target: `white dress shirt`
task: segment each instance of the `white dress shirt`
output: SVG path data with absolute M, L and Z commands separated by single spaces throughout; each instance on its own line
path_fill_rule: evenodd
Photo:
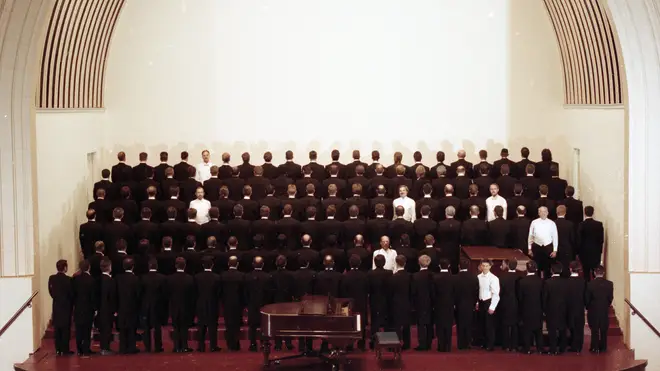
M 506 219 L 507 215 L 507 202 L 505 198 L 498 195 L 486 198 L 486 203 L 487 211 L 486 220 L 491 221 L 496 218 L 494 212 L 495 206 L 502 206 L 503 210 L 503 219 Z
M 209 211 L 211 207 L 211 203 L 205 199 L 198 200 L 200 199 L 196 199 L 191 201 L 189 207 L 197 210 L 195 221 L 200 225 L 206 223 L 210 220 Z
M 500 300 L 500 286 L 498 277 L 490 272 L 486 274 L 478 274 L 479 286 L 479 300 L 485 301 L 486 300 L 491 300 L 489 310 L 495 310 Z
M 398 206 L 403 206 L 404 212 L 403 218 L 408 221 L 414 222 L 416 218 L 416 207 L 415 201 L 411 198 L 407 197 L 403 198 L 399 197 L 393 201 L 393 207 L 394 211 Z M 393 219 L 396 219 L 396 214 Z
M 557 252 L 558 244 L 558 233 L 557 228 L 555 222 L 549 219 L 544 219 L 538 218 L 533 220 L 530 226 L 529 233 L 529 237 L 533 238 L 533 242 L 541 246 L 553 245 L 553 251 Z M 531 243 L 529 243 L 529 247 L 531 251 Z
M 208 163 L 203 162 L 199 163 L 196 167 L 196 174 L 195 179 L 201 183 L 211 178 L 211 175 L 210 170 L 212 166 L 214 166 L 212 162 L 209 161 Z
M 378 255 L 383 255 L 385 258 L 385 262 L 384 269 L 392 271 L 394 271 L 396 267 L 396 263 L 395 261 L 397 254 L 395 250 L 390 248 L 387 251 L 383 249 L 379 249 L 375 251 L 374 250 L 373 257 L 374 258 Z M 377 268 L 376 267 L 374 261 L 373 263 L 373 269 Z

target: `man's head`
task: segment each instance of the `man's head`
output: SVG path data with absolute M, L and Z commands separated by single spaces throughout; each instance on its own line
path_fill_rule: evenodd
M 176 269 L 181 271 L 185 270 L 186 264 L 186 259 L 182 257 L 177 257 L 175 261 L 175 267 Z
M 315 206 L 308 206 L 305 211 L 306 215 L 308 219 L 313 220 L 316 218 L 317 210 Z
M 204 191 L 203 187 L 197 187 L 196 192 L 195 190 L 195 195 L 198 200 L 202 200 L 203 199 L 205 194 Z
M 364 243 L 364 237 L 360 234 L 356 234 L 354 238 L 354 246 L 357 247 L 363 247 Z
M 356 205 L 352 205 L 349 207 L 348 214 L 349 212 L 349 217 L 353 218 L 357 218 L 359 215 L 359 207 Z
M 424 255 L 419 256 L 418 261 L 420 268 L 428 268 L 431 262 L 431 260 L 429 256 L 424 254 Z
M 503 176 L 508 176 L 510 172 L 510 168 L 508 164 L 502 164 L 500 168 L 500 174 Z
M 528 158 L 530 154 L 530 150 L 526 147 L 522 147 L 521 150 L 521 157 L 525 159 L 527 159 Z
M 385 265 L 386 261 L 384 256 L 380 254 L 379 254 L 374 257 L 374 266 L 375 264 L 376 268 L 380 268 L 382 269 Z
M 448 218 L 454 218 L 456 213 L 456 211 L 455 207 L 450 205 L 445 208 L 445 216 Z
M 537 265 L 535 261 L 531 260 L 529 260 L 526 264 L 526 269 L 528 273 L 532 273 L 533 274 L 537 272 Z
M 541 158 L 543 162 L 548 162 L 552 161 L 552 153 L 550 149 L 546 148 L 541 151 Z
M 535 165 L 533 164 L 527 164 L 525 168 L 525 171 L 528 176 L 530 176 L 534 174 L 535 172 Z
M 573 274 L 576 274 L 580 272 L 581 266 L 579 262 L 577 261 L 571 261 L 569 265 L 570 272 Z
M 499 187 L 497 183 L 494 183 L 490 185 L 489 189 L 491 196 L 495 197 L 496 196 L 498 195 L 499 191 Z
M 332 256 L 333 255 L 326 255 L 324 258 L 323 264 L 326 269 L 335 267 L 334 266 L 334 260 Z
M 402 269 L 405 267 L 407 258 L 403 255 L 397 255 L 395 259 L 395 261 L 397 268 Z
M 210 160 L 210 152 L 207 150 L 203 150 L 201 154 L 204 163 L 208 163 Z
M 595 211 L 593 206 L 586 206 L 584 209 L 584 213 L 586 217 L 592 218 L 594 215 L 594 213 Z
M 565 205 L 559 205 L 556 209 L 557 216 L 560 217 L 565 217 L 566 213 L 566 209 L 567 210 Z
M 397 218 L 400 218 L 404 216 L 405 210 L 403 206 L 399 205 L 394 209 L 394 213 Z
M 388 236 L 384 235 L 385 236 L 381 236 L 380 241 L 380 246 L 382 249 L 386 249 L 386 250 L 390 248 L 390 240 Z
M 500 205 L 496 205 L 494 209 L 494 214 L 496 218 L 503 218 L 504 210 L 502 206 Z
M 422 161 L 422 155 L 420 151 L 415 151 L 413 154 L 413 158 L 416 163 L 418 163 Z
M 377 162 L 379 161 L 380 155 L 379 151 L 375 150 L 373 150 L 371 154 L 372 160 L 372 161 Z
M 544 196 L 542 197 L 548 196 L 549 189 L 547 185 L 543 184 L 542 183 L 539 187 L 539 192 L 540 196 Z
M 426 246 L 433 246 L 435 243 L 435 239 L 433 235 L 429 234 L 426 234 L 424 238 L 424 242 Z
M 241 156 L 243 162 L 245 163 L 249 163 L 250 159 L 250 154 L 247 152 L 243 152 Z
M 406 198 L 408 194 L 408 190 L 409 191 L 407 186 L 400 186 L 398 190 L 399 192 L 399 196 L 402 198 Z
M 551 271 L 553 275 L 559 275 L 562 273 L 563 269 L 563 267 L 561 263 L 559 262 L 555 262 L 551 267 Z
M 252 187 L 249 185 L 245 185 L 243 188 L 243 196 L 248 198 L 252 196 Z
M 459 159 L 465 159 L 466 155 L 466 151 L 462 149 L 460 149 L 457 153 L 458 160 Z
M 393 160 L 394 164 L 401 164 L 402 160 L 402 153 L 397 151 L 398 152 L 395 152 L 393 156 Z
M 357 195 L 358 196 L 362 195 L 363 186 L 359 183 L 354 183 L 351 187 L 351 188 L 353 195 Z
M 287 150 L 285 153 L 285 159 L 288 161 L 292 161 L 294 156 L 293 152 L 291 150 Z
M 188 220 L 194 220 L 197 216 L 197 210 L 194 208 L 190 208 L 187 210 L 187 214 Z
M 61 259 L 56 262 L 56 268 L 58 273 L 66 273 L 68 269 L 68 264 L 67 260 Z
M 265 152 L 263 156 L 264 161 L 267 163 L 271 162 L 273 156 L 271 152 Z
M 287 260 L 286 256 L 282 255 L 278 255 L 276 259 L 276 265 L 277 269 L 285 269 L 287 264 Z
M 481 272 L 484 274 L 485 274 L 489 273 L 492 266 L 492 261 L 491 261 L 488 259 L 482 259 L 480 263 Z
M 253 260 L 253 268 L 256 269 L 262 269 L 264 264 L 263 258 L 260 256 L 255 256 Z
M 360 151 L 358 150 L 353 150 L 352 152 L 352 156 L 353 160 L 358 161 L 359 161 L 360 157 Z
M 221 157 L 223 163 L 227 164 L 229 163 L 231 159 L 231 155 L 229 153 L 225 152 L 224 152 Z
M 603 278 L 605 274 L 605 268 L 601 265 L 594 270 L 594 273 L 597 278 Z
M 422 217 L 429 217 L 431 212 L 431 207 L 428 205 L 423 205 L 420 210 L 420 213 Z
M 575 188 L 572 186 L 567 186 L 565 190 L 565 193 L 566 197 L 574 197 L 575 193 Z
M 445 177 L 447 172 L 447 168 L 443 165 L 441 165 L 436 168 L 436 173 L 439 178 Z
M 189 157 L 189 153 L 186 151 L 182 151 L 180 154 L 180 159 L 183 161 L 187 161 Z
M 126 160 L 126 155 L 124 151 L 120 151 L 119 153 L 118 151 L 117 157 L 118 161 L 123 162 L 127 161 Z
M 442 151 L 438 151 L 436 154 L 436 159 L 438 163 L 443 163 L 445 160 L 445 153 Z
M 519 217 L 524 217 L 526 214 L 526 207 L 524 205 L 520 205 L 516 208 L 516 212 Z
M 521 196 L 522 194 L 524 189 L 522 184 L 520 183 L 516 183 L 514 186 L 513 191 L 515 196 Z
M 304 234 L 301 238 L 301 244 L 303 247 L 307 247 L 311 246 L 312 240 L 311 236 L 308 234 Z
M 148 158 L 148 154 L 145 152 L 140 152 L 139 155 L 139 161 L 142 162 L 146 162 Z
M 538 214 L 541 219 L 547 219 L 549 213 L 547 207 L 543 206 L 542 206 L 538 208 Z

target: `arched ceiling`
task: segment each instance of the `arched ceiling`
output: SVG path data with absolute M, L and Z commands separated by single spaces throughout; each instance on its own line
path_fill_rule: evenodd
M 52 10 L 46 36 L 41 64 L 40 83 L 37 90 L 36 105 L 40 108 L 62 108 L 71 109 L 104 107 L 103 92 L 106 62 L 111 38 L 119 15 L 126 0 L 57 0 Z
M 112 35 L 125 0 L 56 0 L 50 19 L 42 56 L 40 80 L 36 96 L 37 108 L 71 109 L 104 107 L 104 82 L 107 56 Z M 562 60 L 566 104 L 579 105 L 616 105 L 622 103 L 620 63 L 614 33 L 604 7 L 596 0 L 543 0 L 554 28 Z

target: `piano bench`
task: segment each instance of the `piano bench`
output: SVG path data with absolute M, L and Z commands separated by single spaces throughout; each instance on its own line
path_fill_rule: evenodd
M 387 351 L 392 352 L 395 360 L 400 360 L 402 347 L 400 340 L 396 332 L 377 332 L 375 336 L 374 350 L 376 351 L 376 355 L 378 360 L 382 359 L 382 352 Z

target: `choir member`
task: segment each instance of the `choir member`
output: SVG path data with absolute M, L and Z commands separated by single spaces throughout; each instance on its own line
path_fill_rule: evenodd
M 237 166 L 239 170 L 240 176 L 242 179 L 246 180 L 253 176 L 254 172 L 254 166 L 250 164 L 250 155 L 248 152 L 244 152 L 241 156 L 242 164 Z
M 189 168 L 195 168 L 188 163 L 189 153 L 186 151 L 182 151 L 180 155 L 181 161 L 177 164 L 173 166 L 173 173 L 174 171 L 173 177 L 175 180 L 180 182 L 183 181 L 189 177 Z
M 156 258 L 150 258 L 148 263 L 149 267 L 148 273 L 141 276 L 140 279 L 141 304 L 140 308 L 141 318 L 141 325 L 143 330 L 142 339 L 146 352 L 152 352 L 159 353 L 163 351 L 162 338 L 162 325 L 167 322 L 166 316 L 168 312 L 164 307 L 166 276 L 158 272 L 158 262 Z
M 511 226 L 510 221 L 504 219 L 504 210 L 501 205 L 497 205 L 494 209 L 495 220 L 494 219 L 487 223 L 490 243 L 493 246 L 501 248 L 507 248 L 510 246 L 510 242 Z
M 556 257 L 559 242 L 558 239 L 558 233 L 556 225 L 552 220 L 548 219 L 548 209 L 545 207 L 539 207 L 538 212 L 539 217 L 531 222 L 528 236 L 529 254 L 537 264 L 538 268 L 543 274 L 544 279 L 550 277 L 550 261 Z
M 87 221 L 86 223 L 80 225 L 79 232 L 79 240 L 82 254 L 85 259 L 89 259 L 93 255 L 95 251 L 94 247 L 96 242 L 103 239 L 103 226 L 96 221 L 96 211 L 93 209 L 88 209 L 86 213 Z
M 195 291 L 197 298 L 196 305 L 196 309 L 198 344 L 197 351 L 201 352 L 205 352 L 205 344 L 206 334 L 208 331 L 209 343 L 209 350 L 212 352 L 220 351 L 217 341 L 217 333 L 219 310 L 219 301 L 221 290 L 221 283 L 219 274 L 213 272 L 213 258 L 209 256 L 205 256 L 202 262 L 203 271 L 194 275 Z
M 472 331 L 473 315 L 480 296 L 480 283 L 478 278 L 473 273 L 467 272 L 471 262 L 463 258 L 460 262 L 460 268 L 455 280 L 454 300 L 456 311 L 457 341 L 457 348 L 460 350 L 465 349 L 469 349 L 472 337 Z
M 316 295 L 320 295 L 334 297 L 338 297 L 342 276 L 342 274 L 335 269 L 335 260 L 333 256 L 328 254 L 324 256 L 323 265 L 323 270 L 318 273 L 316 277 L 315 288 Z
M 537 273 L 537 264 L 533 261 L 528 261 L 526 265 L 526 276 L 520 279 L 518 286 L 518 300 L 520 312 L 521 324 L 522 353 L 532 354 L 531 347 L 533 342 L 537 353 L 543 353 L 543 299 L 543 281 Z
M 463 319 L 463 316 L 472 315 L 474 308 L 474 303 L 469 309 L 467 314 L 459 313 L 459 301 L 457 301 L 457 293 L 459 281 L 457 276 L 452 276 L 449 270 L 449 261 L 443 258 L 439 263 L 439 272 L 432 276 L 431 298 L 433 298 L 433 305 L 434 321 L 436 329 L 437 343 L 437 352 L 450 352 L 452 344 L 452 329 L 455 307 L 458 318 Z M 458 337 L 459 344 L 459 349 L 463 349 L 463 341 L 470 341 L 463 337 L 461 332 Z M 459 322 L 457 317 L 457 328 L 461 331 L 468 331 L 464 327 L 464 323 L 461 323 L 459 328 Z
M 66 260 L 58 260 L 56 264 L 57 273 L 49 277 L 48 284 L 49 293 L 52 299 L 52 324 L 55 330 L 55 343 L 56 353 L 58 356 L 74 354 L 69 349 L 70 334 L 74 295 L 71 279 L 67 274 L 68 264 Z
M 317 159 L 318 155 L 316 151 L 309 151 L 309 158 L 310 162 L 306 165 L 311 171 L 311 177 L 315 179 L 320 183 L 326 178 L 326 173 L 325 168 L 321 165 L 317 163 Z
M 245 296 L 245 275 L 238 270 L 239 264 L 239 260 L 237 256 L 233 255 L 228 260 L 228 270 L 222 273 L 221 278 L 221 284 L 223 312 L 225 327 L 225 339 L 228 349 L 232 351 L 236 351 L 240 350 L 239 334 L 242 321 L 242 315 L 245 304 L 244 300 Z
M 133 273 L 134 265 L 134 260 L 131 258 L 126 258 L 123 262 L 124 273 L 116 276 L 117 287 L 118 307 L 117 312 L 118 320 L 117 324 L 119 331 L 119 352 L 123 354 L 134 354 L 140 352 L 136 347 L 136 333 L 138 326 L 140 299 L 140 283 L 138 277 Z
M 368 277 L 366 271 L 361 269 L 362 264 L 362 260 L 360 256 L 356 254 L 349 254 L 349 262 L 350 270 L 345 273 L 341 280 L 340 287 L 340 292 L 342 297 L 353 299 L 353 311 L 361 315 L 362 322 L 361 327 L 362 337 L 358 342 L 357 347 L 361 350 L 365 350 L 366 332 L 366 327 L 368 324 L 368 315 L 367 311 L 368 303 Z M 370 259 L 366 256 L 367 263 Z M 357 239 L 362 236 L 356 236 Z M 353 249 L 358 249 L 358 247 L 354 247 Z M 365 251 L 363 247 L 359 247 Z
M 486 222 L 479 219 L 479 208 L 476 206 L 470 206 L 470 218 L 463 222 L 461 228 L 461 246 L 482 246 L 487 244 L 488 240 L 488 228 Z
M 276 267 L 276 271 L 272 273 L 273 287 L 274 292 L 273 299 L 273 303 L 285 303 L 293 301 L 294 293 L 294 277 L 292 272 L 287 269 L 287 258 L 283 255 L 278 255 L 275 262 Z M 293 350 L 292 338 L 288 337 L 284 339 L 285 347 L 289 350 Z M 275 339 L 275 350 L 277 351 L 282 349 L 282 338 Z
M 570 274 L 567 285 L 567 302 L 568 306 L 567 311 L 567 327 L 570 333 L 569 340 L 569 352 L 581 353 L 584 341 L 585 311 L 585 293 L 586 285 L 584 279 L 579 276 L 580 264 L 576 261 L 572 261 L 569 266 L 570 270 Z
M 102 179 L 94 184 L 93 189 L 93 197 L 95 201 L 97 198 L 98 189 L 104 189 L 107 196 L 110 201 L 114 198 L 114 185 L 110 179 L 110 169 L 103 169 L 101 172 Z
M 584 269 L 584 276 L 586 280 L 590 280 L 593 276 L 595 268 L 601 264 L 603 251 L 604 237 L 604 230 L 602 222 L 597 221 L 593 218 L 594 214 L 594 210 L 593 206 L 585 206 L 584 211 L 585 219 L 580 224 L 578 228 L 578 253 Z
M 566 342 L 566 334 L 567 300 L 568 281 L 560 276 L 563 269 L 561 263 L 554 263 L 551 268 L 552 275 L 545 283 L 543 289 L 543 304 L 546 315 L 546 326 L 548 331 L 549 353 L 555 355 L 565 352 Z
M 417 326 L 418 346 L 415 350 L 420 351 L 425 351 L 430 349 L 433 337 L 433 305 L 432 300 L 433 296 L 432 292 L 433 286 L 433 275 L 432 271 L 428 269 L 432 259 L 427 255 L 420 255 L 418 259 L 420 270 L 412 275 L 411 282 L 411 298 L 412 306 L 415 311 L 415 321 Z
M 207 180 L 210 179 L 211 175 L 210 170 L 213 164 L 210 160 L 210 152 L 206 149 L 201 152 L 202 157 L 202 161 L 196 167 L 196 179 L 199 183 L 203 183 Z
M 384 255 L 374 253 L 373 264 L 374 262 L 374 269 L 368 273 L 369 304 L 371 325 L 371 336 L 370 347 L 373 351 L 374 347 L 373 337 L 376 333 L 387 328 L 388 318 L 388 299 L 390 290 L 389 283 L 392 273 L 392 269 L 385 269 L 386 260 Z M 384 235 L 382 239 L 388 239 Z M 386 243 L 389 245 L 389 238 Z
M 587 318 L 591 334 L 590 352 L 594 353 L 607 352 L 607 343 L 609 324 L 609 309 L 613 300 L 613 283 L 604 278 L 605 271 L 602 266 L 597 266 L 594 271 L 595 277 L 596 278 L 587 283 L 585 302 L 587 310 Z
M 478 321 L 477 327 L 478 329 L 478 335 L 481 339 L 481 346 L 487 350 L 492 351 L 494 346 L 495 338 L 495 318 L 494 314 L 500 300 L 500 285 L 499 278 L 490 272 L 493 263 L 489 260 L 482 260 L 480 264 L 481 272 L 478 276 L 479 284 Z
M 86 356 L 94 354 L 91 350 L 91 334 L 95 313 L 97 309 L 97 283 L 95 279 L 90 273 L 90 264 L 88 260 L 82 260 L 79 264 L 79 274 L 75 275 L 72 280 L 73 300 L 74 311 L 73 312 L 73 317 L 75 325 L 77 352 L 78 356 Z
M 470 179 L 474 177 L 473 174 L 473 164 L 465 160 L 466 154 L 465 150 L 461 149 L 457 153 L 458 160 L 452 163 L 451 162 L 452 173 L 457 174 L 457 177 L 460 176 L 460 167 L 462 167 L 463 173 L 466 177 Z
M 164 178 L 165 180 L 165 170 L 171 166 L 168 163 L 168 156 L 169 158 L 168 152 L 162 151 L 164 152 L 160 152 L 159 157 L 160 161 L 159 165 L 158 165 L 153 168 L 153 177 L 156 182 L 160 183 Z
M 516 270 L 518 264 L 518 260 L 505 260 L 502 261 L 500 280 L 500 302 L 497 308 L 497 313 L 500 322 L 502 337 L 502 348 L 512 352 L 517 350 L 519 342 L 518 331 L 518 298 L 517 294 L 519 277 Z
M 502 148 L 500 153 L 501 159 L 494 161 L 493 166 L 491 172 L 491 176 L 495 178 L 495 177 L 499 177 L 504 176 L 501 169 L 505 164 L 507 167 L 507 177 L 510 171 L 512 177 L 516 177 L 515 162 L 509 159 L 508 160 L 509 152 L 507 148 Z
M 216 166 L 212 166 L 210 169 L 210 175 L 209 179 L 205 180 L 203 183 L 204 194 L 205 194 L 207 201 L 211 202 L 218 200 L 220 188 L 222 187 L 222 180 L 218 178 L 219 172 L 219 168 Z
M 516 163 L 516 167 L 517 169 L 516 174 L 518 178 L 520 178 L 526 176 L 526 174 L 527 166 L 530 165 L 535 166 L 535 162 L 529 160 L 530 150 L 526 147 L 522 147 L 521 150 L 521 154 L 522 160 Z
M 413 225 L 414 234 L 416 237 L 415 245 L 419 248 L 424 245 L 424 238 L 428 235 L 435 235 L 437 230 L 438 225 L 435 220 L 431 218 L 431 213 L 433 209 L 436 214 L 438 212 L 438 208 L 432 209 L 430 205 L 423 205 L 420 210 L 420 218 L 416 219 Z
M 248 314 L 248 337 L 250 342 L 249 351 L 254 352 L 258 352 L 257 343 L 257 330 L 261 325 L 261 316 L 260 309 L 265 305 L 271 303 L 272 285 L 272 279 L 271 275 L 263 271 L 264 262 L 262 257 L 255 257 L 253 263 L 253 270 L 245 276 L 244 294 L 246 299 Z
M 188 353 L 193 351 L 188 345 L 188 331 L 194 315 L 189 304 L 195 300 L 194 295 L 195 286 L 193 277 L 185 273 L 186 265 L 186 260 L 182 257 L 177 257 L 175 263 L 176 272 L 167 277 L 166 286 L 166 293 L 169 303 L 169 312 L 174 330 L 172 335 L 173 341 L 173 352 L 178 353 Z
M 271 152 L 265 152 L 263 156 L 264 162 L 261 167 L 263 168 L 263 176 L 268 179 L 271 180 L 275 179 L 278 175 L 278 168 L 274 166 L 271 162 L 273 157 Z
M 100 266 L 102 273 L 100 281 L 98 313 L 96 321 L 99 332 L 101 355 L 113 355 L 110 346 L 112 339 L 113 324 L 115 321 L 115 313 L 117 313 L 117 285 L 111 275 L 112 269 L 112 263 L 109 258 L 104 257 L 101 262 Z
M 394 274 L 390 278 L 389 288 L 390 294 L 389 302 L 390 308 L 390 324 L 395 330 L 397 334 L 402 341 L 402 349 L 406 350 L 410 348 L 411 334 L 410 335 L 411 315 L 411 294 L 410 290 L 411 284 L 411 275 L 405 269 L 407 258 L 403 255 L 398 255 L 395 259 L 396 267 Z
M 445 220 L 438 223 L 438 228 L 436 234 L 439 241 L 439 246 L 440 256 L 441 256 L 449 260 L 453 273 L 457 273 L 459 264 L 461 237 L 461 222 L 455 219 L 456 210 L 453 206 L 449 206 L 444 210 Z

